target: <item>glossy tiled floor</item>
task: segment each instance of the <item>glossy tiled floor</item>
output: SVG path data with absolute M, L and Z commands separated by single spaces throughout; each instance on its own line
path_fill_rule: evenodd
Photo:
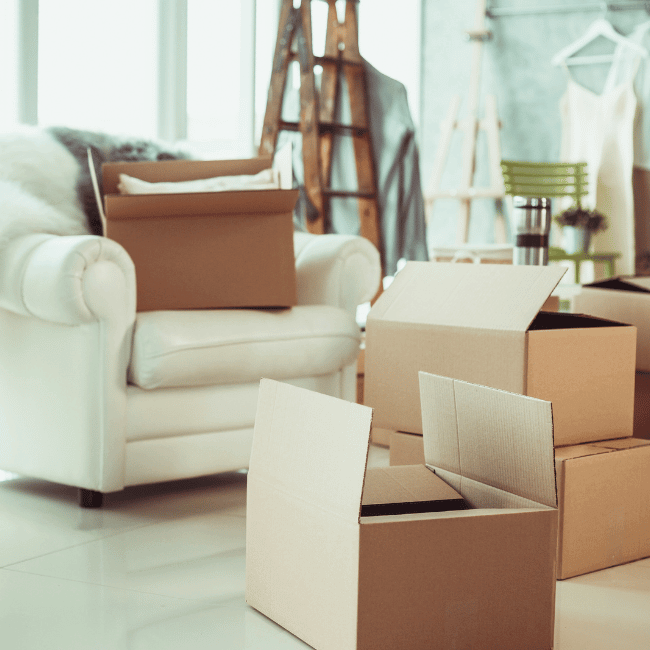
M 103 510 L 82 510 L 76 504 L 76 491 L 65 487 L 7 475 L 0 484 L 0 647 L 16 650 L 241 650 L 288 650 L 308 647 L 244 603 L 246 474 L 236 473 L 197 480 L 139 488 L 108 496 Z M 650 646 L 650 559 L 558 583 L 557 601 L 556 648 L 560 650 L 648 650 Z M 372 448 L 371 464 L 387 464 L 387 450 Z

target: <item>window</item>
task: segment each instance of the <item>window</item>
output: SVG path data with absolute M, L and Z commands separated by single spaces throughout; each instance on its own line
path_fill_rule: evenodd
M 255 71 L 255 3 L 251 1 L 235 2 L 231 0 L 188 0 L 187 44 L 187 137 L 192 142 L 201 142 L 205 152 L 214 151 L 224 157 L 240 155 L 248 156 L 253 154 Z M 274 3 L 267 1 L 258 3 L 269 5 Z
M 108 4 L 94 0 L 40 0 L 38 31 L 38 123 L 45 125 L 62 125 L 121 134 L 136 134 L 142 137 L 156 137 L 157 131 L 157 0 L 113 0 Z
M 127 135 L 181 141 L 204 157 L 247 157 L 255 154 L 261 132 L 277 34 L 280 0 L 111 0 L 110 4 L 101 0 L 4 0 L 0 34 L 0 85 L 3 89 L 3 100 L 0 104 L 0 124 L 6 125 L 19 121 L 44 125 L 54 124 Z M 359 4 L 361 53 L 379 70 L 404 82 L 410 94 L 412 115 L 417 119 L 420 0 L 404 0 L 398 12 L 389 0 L 370 0 Z M 326 16 L 327 3 L 313 0 L 314 30 L 320 29 L 318 15 Z M 399 47 L 385 48 L 385 41 L 397 34 L 401 34 Z
M 0 61 L 4 63 L 0 64 L 0 88 L 2 88 L 0 106 L 0 125 L 6 128 L 18 121 L 18 71 L 19 67 L 18 56 L 18 0 L 7 0 L 2 6 L 2 20 L 0 20 Z

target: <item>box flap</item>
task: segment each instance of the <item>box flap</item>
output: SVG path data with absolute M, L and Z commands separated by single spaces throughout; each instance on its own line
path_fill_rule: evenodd
M 106 217 L 109 221 L 117 219 L 137 219 L 211 215 L 292 213 L 300 190 L 289 190 L 271 189 L 269 190 L 245 190 L 201 193 L 120 195 L 105 195 Z
M 619 276 L 621 277 L 606 279 L 583 285 L 582 291 L 593 289 L 605 289 L 623 291 L 645 293 L 650 293 L 650 277 Z
M 428 465 L 460 475 L 461 495 L 464 477 L 550 507 L 557 506 L 554 460 L 552 407 L 550 402 L 427 373 L 421 371 L 419 375 L 421 396 L 425 460 Z
M 381 319 L 406 323 L 421 323 L 452 327 L 468 327 L 482 329 L 525 331 L 563 276 L 568 267 L 557 266 L 489 265 L 422 262 L 408 262 L 388 288 L 377 301 L 369 313 L 368 320 Z
M 93 189 L 95 201 L 97 206 L 101 224 L 102 226 L 102 234 L 106 235 L 106 218 L 103 206 L 101 194 L 99 188 L 99 184 L 97 176 L 96 164 L 93 157 L 93 151 L 89 146 L 87 149 L 87 155 L 89 172 Z
M 359 520 L 373 409 L 361 405 L 268 379 L 261 379 L 249 471 L 250 475 L 276 489 L 295 498 L 354 522 Z

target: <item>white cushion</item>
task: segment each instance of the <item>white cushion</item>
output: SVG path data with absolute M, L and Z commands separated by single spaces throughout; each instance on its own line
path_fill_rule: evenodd
M 259 381 L 262 377 L 282 379 L 331 373 L 353 362 L 359 352 L 360 332 L 354 317 L 343 309 L 324 305 L 309 305 L 283 310 L 210 310 L 141 312 L 137 314 L 129 375 L 129 382 L 145 389 L 188 386 L 236 384 Z

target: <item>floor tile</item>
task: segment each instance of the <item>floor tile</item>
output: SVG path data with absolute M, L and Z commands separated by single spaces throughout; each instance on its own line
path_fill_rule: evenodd
M 181 521 L 185 518 L 205 514 L 212 516 L 219 513 L 245 518 L 246 473 L 233 472 L 209 477 L 144 486 L 129 487 L 123 491 L 106 495 L 104 507 L 97 509 L 87 509 L 78 507 L 77 490 L 72 487 L 5 474 L 0 484 L 0 567 L 12 565 L 18 562 L 125 531 L 164 521 Z
M 204 609 L 198 607 L 179 616 L 163 618 L 139 629 L 131 638 L 130 650 L 176 650 L 183 648 L 194 650 L 237 650 L 241 649 L 250 650 L 291 650 L 308 649 L 309 646 L 280 628 L 274 623 L 251 608 L 208 607 Z
M 282 629 L 252 609 L 245 607 L 225 607 L 208 602 L 183 600 L 65 580 L 60 580 L 0 569 L 0 627 L 3 647 L 24 650 L 177 650 L 181 648 L 189 650 L 215 649 L 224 650 L 280 650 L 298 647 L 281 637 Z
M 189 517 L 151 525 L 82 544 L 7 567 L 17 571 L 162 595 L 191 599 L 212 598 L 227 598 L 244 592 L 245 544 L 245 519 L 239 516 L 215 514 Z
M 625 650 L 647 650 L 650 646 L 650 566 L 637 562 L 596 572 L 557 583 L 555 650 L 611 650 L 616 647 Z
M 44 482 L 19 478 L 0 482 L 0 567 L 69 547 L 143 525 L 143 521 L 106 509 L 83 509 L 77 506 L 75 489 Z

